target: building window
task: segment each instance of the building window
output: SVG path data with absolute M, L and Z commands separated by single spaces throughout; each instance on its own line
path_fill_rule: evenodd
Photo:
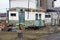
M 35 20 L 37 20 L 41 19 L 41 14 L 36 14 L 35 16 Z
M 41 14 L 39 14 L 39 19 L 41 19 Z
M 16 13 L 11 13 L 11 16 L 16 16 Z
M 36 14 L 35 17 L 36 20 L 38 20 L 38 14 Z
M 50 15 L 45 15 L 45 18 L 50 18 L 52 16 Z

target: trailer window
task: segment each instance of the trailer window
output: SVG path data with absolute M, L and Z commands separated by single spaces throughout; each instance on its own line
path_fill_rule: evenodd
M 11 13 L 11 16 L 16 16 L 16 13 Z
M 45 15 L 45 18 L 50 18 L 52 16 L 50 15 Z
M 41 14 L 39 14 L 39 19 L 41 19 Z
M 36 14 L 35 17 L 36 20 L 38 20 L 38 14 Z

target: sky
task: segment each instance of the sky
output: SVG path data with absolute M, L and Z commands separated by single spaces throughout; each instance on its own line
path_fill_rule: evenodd
M 0 0 L 0 12 L 6 12 L 6 11 L 9 7 L 9 0 Z
M 2 13 L 6 12 L 6 11 L 9 7 L 9 0 L 0 0 L 0 12 L 4 12 Z M 60 7 L 60 0 L 57 0 L 55 3 L 55 7 Z
M 55 1 L 55 7 L 60 7 L 60 0 L 56 0 L 58 1 Z

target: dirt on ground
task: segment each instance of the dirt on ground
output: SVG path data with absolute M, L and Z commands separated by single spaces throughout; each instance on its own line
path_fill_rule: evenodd
M 25 30 L 23 31 L 23 35 L 22 40 L 37 40 L 42 36 L 53 33 L 53 32 L 49 30 L 49 27 L 47 27 L 37 30 Z M 0 40 L 20 40 L 17 35 L 18 35 L 18 32 L 0 32 Z M 60 31 L 60 27 L 58 27 L 57 30 Z

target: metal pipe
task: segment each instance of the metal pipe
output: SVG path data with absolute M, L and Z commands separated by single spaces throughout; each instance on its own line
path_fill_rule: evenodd
M 29 18 L 29 0 L 28 1 L 28 20 Z
M 9 0 L 9 11 L 11 7 L 11 0 Z
M 8 25 L 9 23 L 9 13 L 11 6 L 11 0 L 9 0 L 9 11 L 7 11 L 8 19 Z

